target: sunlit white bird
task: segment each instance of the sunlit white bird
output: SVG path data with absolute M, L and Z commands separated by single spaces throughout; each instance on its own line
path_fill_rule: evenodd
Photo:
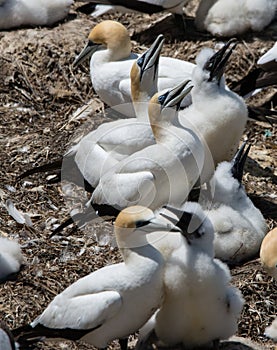
M 160 34 L 148 50 L 133 62 L 130 74 L 131 80 L 131 90 L 133 106 L 136 113 L 136 118 L 121 119 L 107 123 L 101 124 L 97 129 L 92 131 L 82 138 L 79 143 L 71 147 L 61 160 L 33 168 L 23 173 L 19 178 L 22 178 L 38 172 L 56 169 L 62 170 L 62 178 L 76 182 L 80 176 L 80 184 L 84 183 L 87 190 L 92 193 L 99 181 L 100 176 L 119 161 L 131 154 L 155 142 L 152 130 L 149 123 L 148 112 L 148 103 L 150 99 L 157 91 L 157 85 L 159 57 L 164 40 Z M 129 108 L 129 104 L 123 104 L 122 109 Z M 76 169 L 73 176 L 72 168 Z
M 181 231 L 169 221 L 163 218 L 157 218 L 151 210 L 144 207 L 137 206 L 124 209 L 116 219 L 114 229 L 118 245 L 125 262 L 104 267 L 80 279 L 67 288 L 52 301 L 41 315 L 33 321 L 30 325 L 21 327 L 12 332 L 19 343 L 34 336 L 46 335 L 48 337 L 62 337 L 73 340 L 81 339 L 99 348 L 105 348 L 109 342 L 115 339 L 124 339 L 139 329 L 160 305 L 163 297 L 163 276 L 164 260 L 162 256 L 147 240 L 147 234 L 156 231 L 169 233 L 170 230 Z
M 268 25 L 271 23 L 275 16 L 277 7 L 277 0 L 238 0 L 234 1 L 224 0 L 202 0 L 199 5 L 196 13 L 196 17 L 195 21 L 196 25 L 199 30 L 206 30 L 216 36 L 228 37 L 242 34 L 248 31 L 261 31 Z
M 172 203 L 179 205 L 185 201 L 191 189 L 197 181 L 203 164 L 204 158 L 203 148 L 199 139 L 190 129 L 174 125 L 177 121 L 177 110 L 183 97 L 192 89 L 187 87 L 189 82 L 187 81 L 168 91 L 155 94 L 150 101 L 149 106 L 149 119 L 156 143 L 139 151 L 124 159 L 102 176 L 91 198 L 91 203 L 99 205 L 106 204 L 120 208 L 133 204 L 142 204 L 154 209 L 158 208 L 167 203 Z
M 51 25 L 65 18 L 69 11 L 70 7 L 73 3 L 73 0 L 46 0 L 48 1 L 40 0 L 1 0 L 0 5 L 0 29 L 6 29 L 18 27 L 23 26 L 30 26 Z
M 188 349 L 200 346 L 207 346 L 221 339 L 226 339 L 236 332 L 238 319 L 243 305 L 243 300 L 239 290 L 229 285 L 231 277 L 228 267 L 220 261 L 214 258 L 213 245 L 214 234 L 211 223 L 197 203 L 187 202 L 184 206 L 184 214 L 175 209 L 172 214 L 176 214 L 176 221 L 180 220 L 177 225 L 186 227 L 190 238 L 183 237 L 179 249 L 173 250 L 165 265 L 164 281 L 165 285 L 165 295 L 162 305 L 156 313 L 140 332 L 140 339 L 135 349 L 144 349 L 155 333 L 156 337 L 165 346 L 183 345 Z
M 184 27 L 184 7 L 190 0 L 134 0 L 130 1 L 126 0 L 88 0 L 85 2 L 92 3 L 96 4 L 94 11 L 90 14 L 94 17 L 97 17 L 105 13 L 116 12 L 121 12 L 125 13 L 129 11 L 134 11 L 141 12 L 149 14 L 165 11 L 169 12 L 175 15 L 176 21 L 180 26 Z
M 0 281 L 4 281 L 11 275 L 18 272 L 23 262 L 23 256 L 22 254 L 20 245 L 15 241 L 4 237 L 0 237 Z
M 260 250 L 260 257 L 262 265 L 268 274 L 274 278 L 277 282 L 277 227 L 276 227 L 266 234 L 262 242 Z M 265 335 L 270 338 L 277 342 L 277 319 L 276 317 L 270 326 L 266 327 L 265 331 Z
M 260 255 L 262 266 L 264 267 L 268 274 L 272 276 L 277 282 L 277 229 L 276 227 L 267 233 L 262 242 L 260 249 Z
M 234 264 L 245 261 L 253 257 L 258 254 L 261 243 L 266 233 L 267 229 L 266 221 L 259 209 L 255 207 L 253 203 L 247 195 L 242 184 L 243 169 L 250 147 L 249 145 L 245 152 L 245 142 L 240 148 L 231 162 L 223 162 L 218 165 L 210 182 L 209 190 L 201 192 L 201 196 L 199 201 L 205 211 L 213 226 L 215 231 L 214 248 L 216 257 L 230 264 Z
M 219 50 L 215 53 L 212 49 L 204 48 L 198 55 L 196 59 L 197 64 L 192 75 L 192 82 L 193 88 L 191 92 L 192 101 L 192 105 L 181 111 L 178 116 L 181 125 L 191 128 L 198 136 L 205 147 L 205 161 L 201 176 L 201 183 L 209 181 L 217 164 L 223 161 L 231 160 L 237 149 L 247 121 L 248 115 L 247 107 L 242 98 L 225 87 L 223 75 L 225 66 L 234 48 L 232 39 Z
M 95 26 L 90 33 L 88 39 L 88 43 L 74 61 L 73 66 L 77 66 L 88 57 L 91 57 L 90 62 L 90 73 L 91 79 L 94 89 L 101 99 L 109 106 L 114 106 L 131 102 L 131 92 L 130 71 L 134 60 L 138 58 L 138 55 L 131 52 L 131 42 L 129 34 L 126 28 L 117 21 L 103 21 Z M 191 73 L 195 65 L 192 63 L 168 57 L 161 56 L 159 66 L 158 91 L 176 86 L 179 83 L 191 77 Z M 188 100 L 185 104 L 191 102 Z M 128 115 L 129 117 L 134 115 Z

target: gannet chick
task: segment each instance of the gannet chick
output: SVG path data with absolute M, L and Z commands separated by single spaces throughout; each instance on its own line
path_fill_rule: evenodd
M 277 228 L 275 227 L 274 229 L 267 233 L 263 240 L 261 244 L 260 251 L 260 256 L 262 265 L 268 274 L 274 278 L 277 282 Z
M 274 229 L 267 233 L 262 242 L 260 250 L 260 256 L 262 265 L 266 272 L 271 276 L 277 281 L 277 226 Z M 270 326 L 266 327 L 265 331 L 265 335 L 270 338 L 277 342 L 277 319 L 276 317 Z
M 212 35 L 228 37 L 242 34 L 248 31 L 261 31 L 274 19 L 277 7 L 277 2 L 274 0 L 238 0 L 234 1 L 222 0 L 202 0 L 199 5 L 196 14 L 195 24 L 199 30 L 206 30 L 212 34 Z
M 131 103 L 130 72 L 134 60 L 139 56 L 131 52 L 131 42 L 129 34 L 126 28 L 121 24 L 115 21 L 102 21 L 93 28 L 88 37 L 88 43 L 74 61 L 73 66 L 77 66 L 87 58 L 91 56 L 90 63 L 90 75 L 94 90 L 105 103 L 111 107 L 125 103 Z M 168 57 L 161 57 L 159 65 L 158 91 L 169 88 L 172 88 L 186 79 L 190 79 L 192 71 L 195 65 L 189 62 L 184 61 Z M 133 116 L 131 113 L 128 117 Z M 189 103 L 189 101 L 183 104 Z
M 179 120 L 182 125 L 186 127 L 190 127 L 198 136 L 205 147 L 205 161 L 200 180 L 202 184 L 210 179 L 217 164 L 223 161 L 232 159 L 237 149 L 247 121 L 248 113 L 246 105 L 241 97 L 229 90 L 225 88 L 224 80 L 222 76 L 224 72 L 225 66 L 235 46 L 233 40 L 231 40 L 215 53 L 210 49 L 203 49 L 198 55 L 196 59 L 197 64 L 192 75 L 192 82 L 193 88 L 191 92 L 192 101 L 192 105 L 179 113 Z
M 104 267 L 78 280 L 53 299 L 44 312 L 33 321 L 30 325 L 21 327 L 13 331 L 13 335 L 19 343 L 30 338 L 44 335 L 49 338 L 65 338 L 73 340 L 81 339 L 97 348 L 104 348 L 114 339 L 124 339 L 139 329 L 160 305 L 163 297 L 163 275 L 164 261 L 161 254 L 147 241 L 147 234 L 153 231 L 165 232 L 180 230 L 169 221 L 165 219 L 157 218 L 151 210 L 140 206 L 125 208 L 118 216 L 115 222 L 114 229 L 118 246 L 125 262 Z
M 187 226 L 187 234 L 190 239 L 184 238 L 178 249 L 174 250 L 166 262 L 164 277 L 165 295 L 162 305 L 150 321 L 150 324 L 146 324 L 141 332 L 141 338 L 136 349 L 144 349 L 149 337 L 154 332 L 157 338 L 165 346 L 183 345 L 187 350 L 199 346 L 206 346 L 221 339 L 226 339 L 236 332 L 238 319 L 243 305 L 243 300 L 239 290 L 229 285 L 231 277 L 228 267 L 220 261 L 214 258 L 213 251 L 213 243 L 214 235 L 211 223 L 197 203 L 187 202 L 180 213 L 178 225 Z M 151 333 L 146 335 L 145 330 Z M 186 213 L 182 218 L 182 212 Z
M 261 243 L 266 233 L 267 227 L 265 219 L 259 209 L 255 207 L 253 203 L 247 195 L 242 184 L 243 169 L 250 147 L 244 152 L 246 144 L 244 143 L 238 151 L 234 158 L 231 162 L 223 162 L 218 165 L 214 174 L 210 182 L 210 191 L 203 191 L 200 200 L 206 214 L 212 223 L 215 232 L 214 247 L 216 257 L 230 264 L 236 264 L 247 260 L 254 257 L 259 251 Z
M 188 80 L 171 90 L 155 94 L 151 99 L 149 105 L 149 119 L 156 143 L 139 151 L 124 159 L 102 176 L 91 198 L 91 204 L 103 205 L 107 204 L 119 208 L 132 204 L 141 204 L 146 205 L 152 209 L 156 209 L 167 203 L 179 205 L 185 201 L 191 189 L 198 179 L 204 160 L 204 155 L 203 148 L 197 136 L 189 129 L 174 125 L 177 119 L 177 110 L 183 97 L 189 93 L 191 87 L 187 88 Z
M 0 282 L 5 280 L 11 275 L 18 272 L 23 262 L 23 258 L 20 245 L 15 241 L 13 241 L 3 237 L 0 237 Z
M 46 0 L 48 1 L 40 0 L 2 0 L 0 4 L 0 29 L 6 29 L 18 27 L 23 26 L 30 26 L 51 25 L 60 20 L 64 19 L 67 15 L 69 11 L 70 7 L 73 3 L 73 0 Z

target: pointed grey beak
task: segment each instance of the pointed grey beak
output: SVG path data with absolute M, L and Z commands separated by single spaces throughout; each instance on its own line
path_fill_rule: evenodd
M 99 44 L 94 43 L 93 41 L 89 40 L 88 42 L 81 52 L 75 59 L 73 63 L 73 67 L 77 67 L 80 64 L 86 59 L 90 57 L 93 53 L 97 51 L 101 45 Z
M 155 71 L 154 76 L 156 76 L 158 69 L 159 58 L 160 56 L 161 50 L 163 46 L 164 41 L 164 37 L 161 33 L 156 39 L 149 49 L 140 56 L 137 60 L 137 65 L 141 68 L 140 73 L 140 80 L 142 80 L 143 73 L 147 70 L 153 67 Z
M 209 59 L 206 63 L 204 67 L 204 69 L 205 69 L 210 72 L 210 77 L 208 81 L 212 81 L 215 77 L 219 83 L 225 69 L 225 67 L 233 51 L 237 44 L 237 43 L 236 39 L 231 39 L 218 51 L 211 57 Z
M 232 166 L 231 171 L 234 178 L 238 180 L 241 185 L 243 175 L 243 171 L 246 160 L 247 157 L 251 147 L 251 144 L 249 144 L 245 152 L 244 152 L 247 142 L 244 142 L 235 155 L 232 161 Z
M 161 95 L 159 95 L 158 100 L 162 107 L 162 109 L 167 108 L 176 108 L 177 111 L 180 107 L 181 102 L 185 96 L 189 94 L 193 86 L 191 84 L 188 88 L 187 85 L 191 82 L 190 80 L 186 80 L 174 88 L 168 91 Z

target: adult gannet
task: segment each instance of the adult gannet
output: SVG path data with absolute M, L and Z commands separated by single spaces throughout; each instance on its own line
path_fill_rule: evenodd
M 134 0 L 130 1 L 126 0 L 87 0 L 88 2 L 97 4 L 94 10 L 91 14 L 93 17 L 97 17 L 105 13 L 116 12 L 116 11 L 124 13 L 130 11 L 136 11 L 151 14 L 159 12 L 166 11 L 171 13 L 175 15 L 176 21 L 181 27 L 185 28 L 184 14 L 183 7 L 187 4 L 189 0 Z
M 243 300 L 240 291 L 230 285 L 231 276 L 227 266 L 217 259 L 214 259 L 213 244 L 214 235 L 211 223 L 197 203 L 188 202 L 184 205 L 185 214 L 182 218 L 182 213 L 174 212 L 181 215 L 178 225 L 188 227 L 188 233 L 189 241 L 183 237 L 178 249 L 174 250 L 166 261 L 164 277 L 165 291 L 163 302 L 160 308 L 140 332 L 142 337 L 135 348 L 140 350 L 145 349 L 149 338 L 155 332 L 156 338 L 166 346 L 182 345 L 189 349 L 199 346 L 206 346 L 221 339 L 226 339 L 235 333 L 237 329 L 237 323 L 243 304 Z
M 124 339 L 139 329 L 160 305 L 163 297 L 163 276 L 164 260 L 162 256 L 147 240 L 147 234 L 158 230 L 161 234 L 173 230 L 181 231 L 169 221 L 163 218 L 157 218 L 150 209 L 139 206 L 125 208 L 118 216 L 115 222 L 114 230 L 118 244 L 125 262 L 104 267 L 78 280 L 53 299 L 44 312 L 29 325 L 21 327 L 13 331 L 13 335 L 19 343 L 30 338 L 44 335 L 49 338 L 62 337 L 73 340 L 81 339 L 99 348 L 105 348 L 113 339 Z
M 90 75 L 94 89 L 101 99 L 109 106 L 114 106 L 131 102 L 130 71 L 134 61 L 139 56 L 131 52 L 131 43 L 129 34 L 126 28 L 121 24 L 115 21 L 103 21 L 95 26 L 90 33 L 88 39 L 88 43 L 74 61 L 73 66 L 77 66 L 88 57 L 91 56 L 90 63 Z M 195 65 L 189 62 L 161 56 L 159 66 L 158 91 L 176 86 L 179 83 L 191 77 L 191 73 Z M 130 117 L 134 115 L 126 115 Z M 184 101 L 184 104 L 189 103 Z
M 221 36 L 228 37 L 242 34 L 248 31 L 261 31 L 274 19 L 277 7 L 277 0 L 238 0 L 234 1 L 224 0 L 202 0 L 199 5 L 196 13 L 195 24 L 199 30 L 206 30 L 216 36 Z
M 258 67 L 253 68 L 247 75 L 240 80 L 232 84 L 232 90 L 236 92 L 244 98 L 247 98 L 252 96 L 264 89 L 277 83 L 277 43 L 275 43 L 274 46 L 258 59 L 257 63 Z
M 222 77 L 225 66 L 234 48 L 232 39 L 219 50 L 215 54 L 212 49 L 204 48 L 198 55 L 196 59 L 197 64 L 192 75 L 192 82 L 193 88 L 191 92 L 192 101 L 192 105 L 181 111 L 178 116 L 181 125 L 192 128 L 201 140 L 205 148 L 205 160 L 200 179 L 202 183 L 209 181 L 217 164 L 223 161 L 232 159 L 237 149 L 247 121 L 248 115 L 247 107 L 242 98 L 225 87 L 224 80 Z
M 260 249 L 260 256 L 262 265 L 265 269 L 267 273 L 273 277 L 277 282 L 277 229 L 276 227 L 267 233 L 262 242 Z
M 23 258 L 20 245 L 15 241 L 8 239 L 4 237 L 0 237 L 0 282 L 5 280 L 11 275 L 18 272 L 23 262 Z
M 186 81 L 175 88 L 171 90 L 155 94 L 150 101 L 149 106 L 149 119 L 156 143 L 137 152 L 126 158 L 121 161 L 109 171 L 101 176 L 99 183 L 92 195 L 90 203 L 100 205 L 106 204 L 121 208 L 129 205 L 133 203 L 146 205 L 151 208 L 156 209 L 167 203 L 172 203 L 179 205 L 185 201 L 191 189 L 198 179 L 204 160 L 204 154 L 202 145 L 198 137 L 189 129 L 174 125 L 176 121 L 177 110 L 184 96 L 189 93 L 191 87 L 187 88 L 189 81 Z
M 218 165 L 214 174 L 210 182 L 209 190 L 201 193 L 202 197 L 199 201 L 204 209 L 214 228 L 215 233 L 214 246 L 216 257 L 230 264 L 236 264 L 254 257 L 259 251 L 261 243 L 266 233 L 267 227 L 265 219 L 259 209 L 255 207 L 253 203 L 247 195 L 242 184 L 243 169 L 250 147 L 250 145 L 244 153 L 246 142 L 240 148 L 231 162 L 223 162 Z
M 70 7 L 73 3 L 73 0 L 3 0 L 0 3 L 0 29 L 6 29 L 18 27 L 23 26 L 30 26 L 51 25 L 60 20 L 66 17 L 69 11 Z
M 277 227 L 276 227 L 266 234 L 262 242 L 260 250 L 260 257 L 262 265 L 265 269 L 267 273 L 271 276 L 277 281 Z M 270 326 L 266 327 L 265 331 L 265 335 L 270 338 L 277 342 L 277 319 L 276 317 Z
M 63 179 L 74 180 L 72 174 L 72 168 L 76 169 L 81 184 L 85 183 L 85 188 L 91 192 L 97 185 L 101 174 L 113 166 L 120 160 L 137 151 L 154 143 L 154 137 L 149 123 L 148 112 L 148 103 L 150 99 L 157 91 L 157 75 L 160 53 L 164 40 L 162 35 L 159 35 L 149 49 L 133 62 L 130 74 L 132 99 L 137 118 L 122 119 L 103 124 L 82 138 L 80 142 L 69 149 L 66 153 L 63 158 L 58 161 L 34 168 L 23 173 L 19 178 L 25 177 L 41 171 L 53 170 L 53 168 L 62 170 Z M 123 104 L 121 110 L 129 108 L 129 104 Z

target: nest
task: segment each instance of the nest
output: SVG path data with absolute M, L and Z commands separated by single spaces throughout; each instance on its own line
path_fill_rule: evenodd
M 60 158 L 77 135 L 76 131 L 87 129 L 88 116 L 80 118 L 76 110 L 88 103 L 96 116 L 89 124 L 92 129 L 106 120 L 102 113 L 104 106 L 92 89 L 87 64 L 75 70 L 71 66 L 76 54 L 80 51 L 92 26 L 104 19 L 115 19 L 126 25 L 132 35 L 134 52 L 143 52 L 160 32 L 165 33 L 166 39 L 162 54 L 194 62 L 195 58 L 202 46 L 213 47 L 218 40 L 195 30 L 192 17 L 188 17 L 188 30 L 185 35 L 175 27 L 171 17 L 167 15 L 117 14 L 104 16 L 100 19 L 95 20 L 75 11 L 76 4 L 67 20 L 51 28 L 20 29 L 0 33 L 1 69 L 0 74 L 1 158 L 0 217 L 0 234 L 16 239 L 22 244 L 25 258 L 25 265 L 16 279 L 0 285 L 0 316 L 12 328 L 25 324 L 38 316 L 52 299 L 66 287 L 78 279 L 103 266 L 121 261 L 117 249 L 105 244 L 105 238 L 102 246 L 95 242 L 99 232 L 104 232 L 107 237 L 113 233 L 110 223 L 95 222 L 81 230 L 66 229 L 63 236 L 53 239 L 48 239 L 55 223 L 62 222 L 69 213 L 70 197 L 64 198 L 60 185 L 46 185 L 45 175 L 35 175 L 21 181 L 16 181 L 16 176 L 35 165 L 39 165 Z M 244 182 L 247 192 L 265 216 L 269 229 L 276 227 L 277 211 L 276 158 L 276 129 L 269 124 L 248 122 L 244 137 L 251 137 L 253 145 L 247 162 Z M 253 260 L 231 270 L 234 284 L 241 290 L 246 301 L 239 323 L 238 335 L 252 340 L 269 350 L 274 344 L 263 336 L 264 328 L 270 324 L 276 315 L 276 284 L 263 271 L 258 260 Z M 237 81 L 255 65 L 257 58 L 273 45 L 276 38 L 276 22 L 262 33 L 249 33 L 241 38 L 226 72 L 227 82 Z M 8 214 L 4 204 L 7 199 L 11 199 L 19 210 L 29 215 L 33 223 L 32 227 L 16 223 Z M 53 344 L 47 342 L 39 345 L 39 349 L 93 349 L 89 345 L 63 341 Z M 275 89 L 270 89 L 253 99 L 253 104 L 261 104 L 270 100 Z M 119 348 L 116 341 L 109 348 Z M 148 27 L 156 21 L 156 25 L 149 31 Z M 191 5 L 191 16 L 195 8 Z

